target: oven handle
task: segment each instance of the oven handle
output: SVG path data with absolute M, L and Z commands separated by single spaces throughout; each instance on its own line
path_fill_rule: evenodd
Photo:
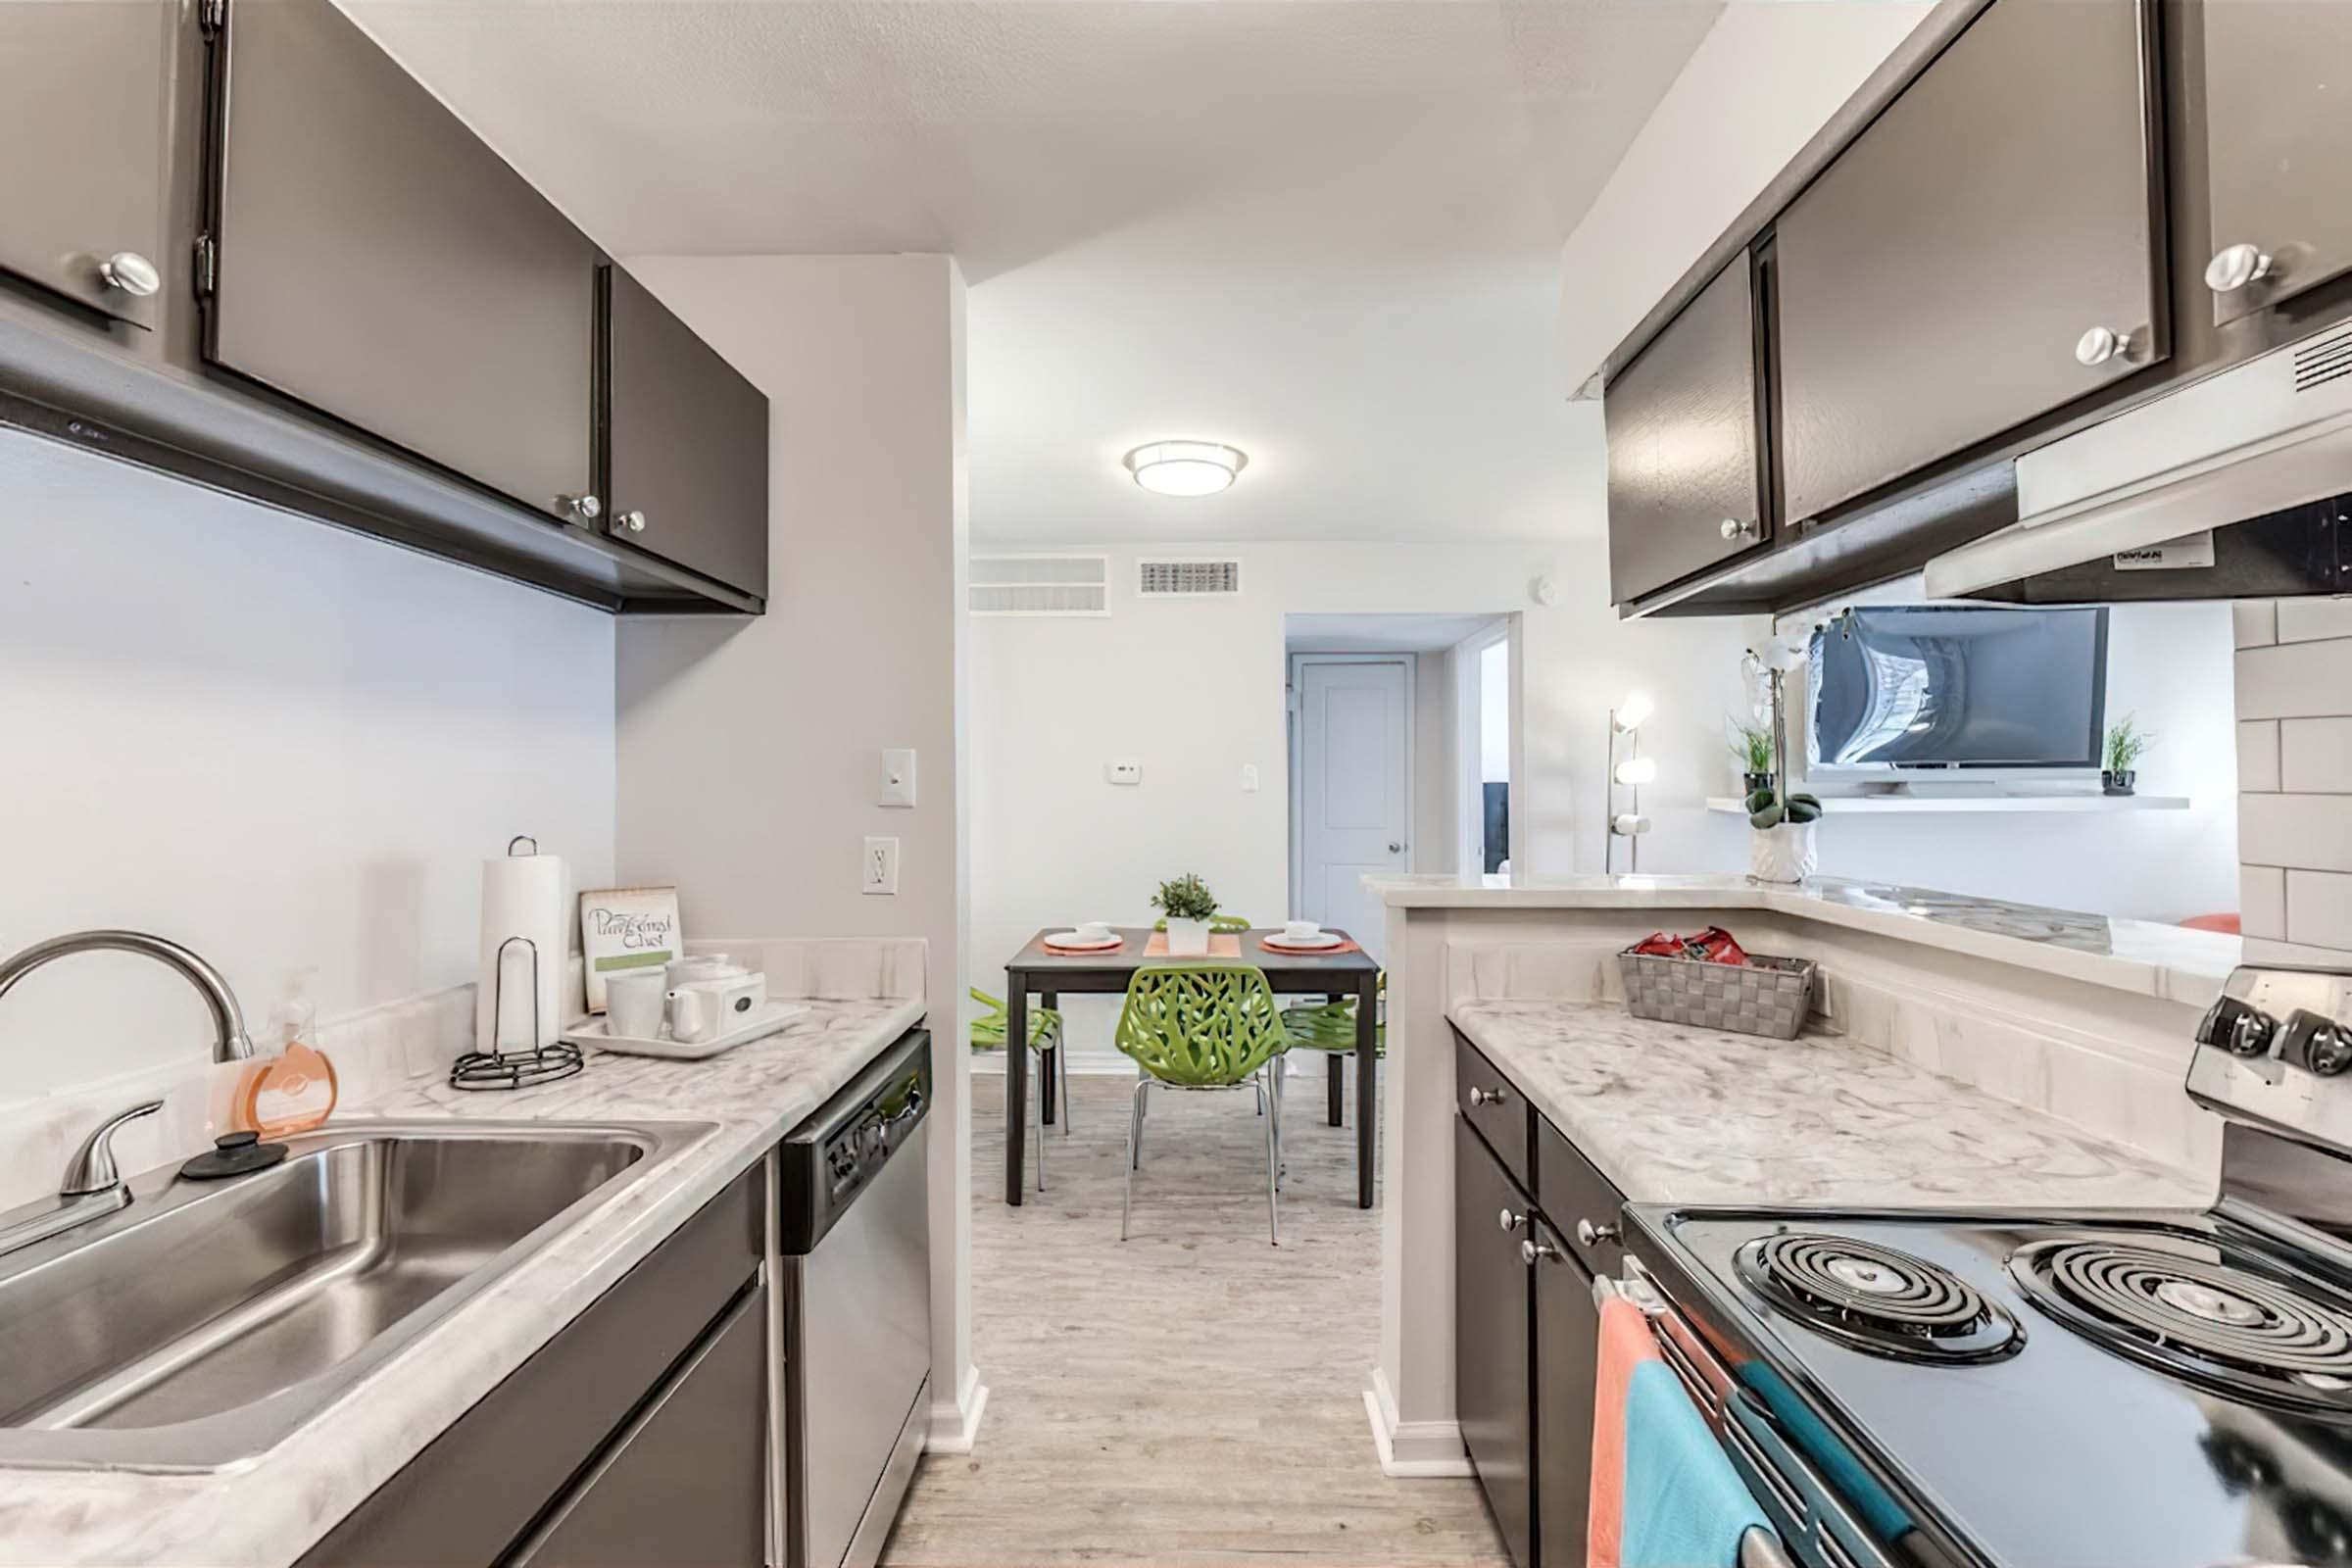
M 1624 1282 L 1595 1276 L 1595 1296 L 1609 1291 L 1633 1300 L 1651 1321 L 1661 1355 L 1722 1441 L 1730 1460 L 1779 1528 L 1782 1539 L 1770 1544 L 1785 1564 L 1790 1560 L 1793 1540 L 1810 1545 L 1803 1559 L 1833 1568 L 1892 1568 L 1816 1467 L 1781 1435 L 1772 1417 L 1751 1393 L 1732 1376 L 1670 1301 L 1639 1259 L 1629 1253 L 1623 1258 Z M 1746 1537 L 1740 1542 L 1740 1568 L 1767 1568 L 1770 1559 L 1751 1560 Z

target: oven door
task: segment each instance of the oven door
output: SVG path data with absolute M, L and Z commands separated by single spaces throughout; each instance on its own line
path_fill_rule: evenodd
M 1903 1534 L 1896 1547 L 1885 1529 L 1885 1509 L 1872 1507 L 1838 1478 L 1864 1478 L 1860 1462 L 1839 1449 L 1825 1424 L 1785 1400 L 1768 1400 L 1754 1378 L 1738 1376 L 1638 1257 L 1627 1255 L 1620 1277 L 1596 1281 L 1595 1292 L 1615 1292 L 1633 1300 L 1648 1317 L 1662 1357 L 1678 1377 L 1723 1446 L 1729 1461 L 1779 1537 L 1751 1529 L 1740 1543 L 1740 1568 L 1904 1568 L 1955 1562 L 1915 1532 Z

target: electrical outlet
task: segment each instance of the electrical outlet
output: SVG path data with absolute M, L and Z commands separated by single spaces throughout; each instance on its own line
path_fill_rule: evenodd
M 900 840 L 895 837 L 866 837 L 864 841 L 860 882 L 860 892 L 869 895 L 896 895 L 899 888 Z
M 884 749 L 881 755 L 881 773 L 877 804 L 886 808 L 913 808 L 916 804 L 916 752 L 910 748 Z
M 1260 783 L 1258 767 L 1254 764 L 1245 763 L 1240 767 L 1240 788 L 1245 793 L 1257 793 Z

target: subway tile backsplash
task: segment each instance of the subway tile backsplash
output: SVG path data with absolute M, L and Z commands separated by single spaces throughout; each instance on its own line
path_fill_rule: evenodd
M 2241 919 L 2246 937 L 2293 945 L 2307 961 L 2352 956 L 2352 600 L 2304 600 L 2235 606 L 2235 671 L 2240 801 Z

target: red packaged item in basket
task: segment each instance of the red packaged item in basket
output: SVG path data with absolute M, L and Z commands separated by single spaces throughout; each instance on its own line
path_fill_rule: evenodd
M 1711 926 L 1700 933 L 1684 939 L 1685 955 L 1698 960 L 1745 967 L 1749 962 L 1748 956 L 1728 931 L 1718 926 Z
M 1637 943 L 1629 951 L 1637 955 L 1675 957 L 1685 956 L 1683 939 L 1678 936 L 1670 936 L 1662 931 L 1658 931 Z

